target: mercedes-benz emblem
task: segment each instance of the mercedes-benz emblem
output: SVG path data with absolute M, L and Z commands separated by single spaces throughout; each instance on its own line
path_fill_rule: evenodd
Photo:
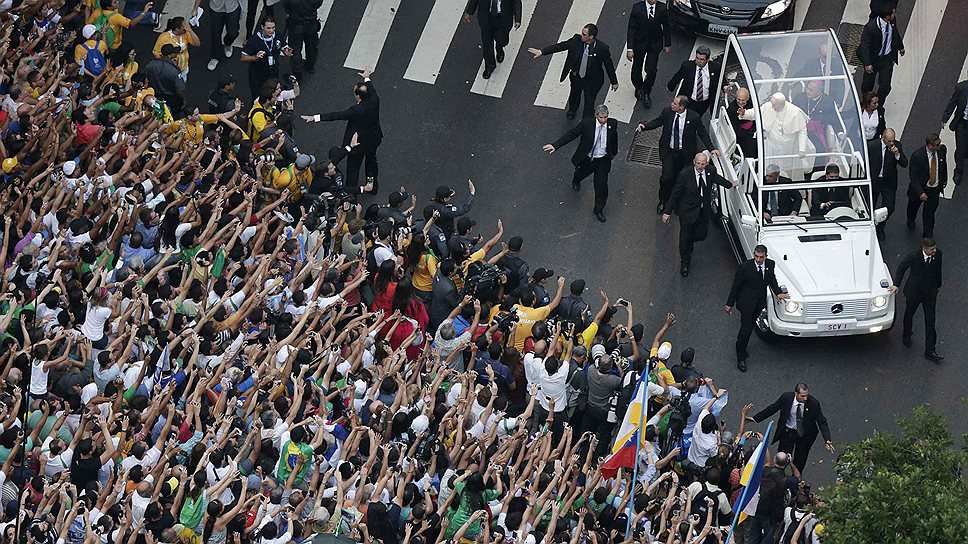
M 839 303 L 838 303 L 831 306 L 831 313 L 836 315 L 842 313 L 844 309 L 843 305 Z
M 732 10 L 731 7 L 727 6 L 721 6 L 721 12 L 726 14 L 731 13 Z

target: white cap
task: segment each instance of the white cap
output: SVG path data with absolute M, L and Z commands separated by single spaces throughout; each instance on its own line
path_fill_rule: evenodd
M 663 342 L 660 346 L 657 351 L 657 355 L 660 360 L 667 360 L 671 356 L 672 348 L 672 344 L 668 342 Z
M 77 163 L 71 160 L 65 162 L 62 166 L 62 170 L 64 174 L 68 176 L 72 175 L 75 171 L 77 167 Z
M 340 375 L 346 376 L 349 370 L 351 369 L 352 365 L 349 361 L 343 361 L 337 365 L 336 370 Z
M 776 92 L 771 95 L 771 99 L 777 99 L 775 100 L 785 101 L 786 99 L 785 95 L 781 92 Z
M 429 418 L 425 415 L 421 414 L 415 418 L 411 425 L 411 429 L 416 433 L 425 432 L 429 427 Z
M 82 34 L 85 39 L 90 39 L 97 32 L 97 28 L 93 25 L 89 24 L 82 27 Z
M 355 389 L 357 396 L 361 396 L 365 393 L 366 389 L 366 382 L 363 380 L 357 380 L 354 385 L 355 385 Z
M 448 407 L 452 407 L 457 401 L 460 396 L 462 389 L 462 383 L 453 383 L 448 392 L 447 397 L 446 403 Z
M 240 239 L 244 245 L 245 244 L 255 235 L 258 229 L 254 226 L 249 226 L 244 229 L 240 235 Z

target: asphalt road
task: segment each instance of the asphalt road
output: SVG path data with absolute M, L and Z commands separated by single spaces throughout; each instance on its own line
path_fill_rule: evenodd
M 540 149 L 571 127 L 562 110 L 533 106 L 548 60 L 531 58 L 526 49 L 556 42 L 570 4 L 563 0 L 541 1 L 537 6 L 502 99 L 469 93 L 481 60 L 477 22 L 460 24 L 434 86 L 402 79 L 433 2 L 405 3 L 397 12 L 373 78 L 379 87 L 385 141 L 380 149 L 381 203 L 392 189 L 402 184 L 424 200 L 441 184 L 452 185 L 463 199 L 469 178 L 479 187 L 472 215 L 478 222 L 477 230 L 487 236 L 493 234 L 497 217 L 504 221 L 506 236 L 524 236 L 524 257 L 535 267 L 551 268 L 568 279 L 586 278 L 588 301 L 597 305 L 599 288 L 633 301 L 636 320 L 645 323 L 649 336 L 658 328 L 667 312 L 676 312 L 680 321 L 668 336 L 677 352 L 690 345 L 697 350 L 696 366 L 732 393 L 723 417 L 735 430 L 741 405 L 749 402 L 759 409 L 802 380 L 822 403 L 836 444 L 861 440 L 877 429 L 895 430 L 894 416 L 926 401 L 947 415 L 957 436 L 968 431 L 968 413 L 964 401 L 968 385 L 962 373 L 968 341 L 963 313 L 968 304 L 963 263 L 968 262 L 966 207 L 963 191 L 942 203 L 935 233 L 945 256 L 945 279 L 938 306 L 939 352 L 947 357 L 941 365 L 923 360 L 923 322 L 915 321 L 915 347 L 906 350 L 900 342 L 900 303 L 895 328 L 876 335 L 817 339 L 785 339 L 768 344 L 753 338 L 748 373 L 736 370 L 733 345 L 740 318 L 722 311 L 736 264 L 722 229 L 713 228 L 708 239 L 697 246 L 690 277 L 678 276 L 677 224 L 663 225 L 654 211 L 659 170 L 623 160 L 635 125 L 620 124 L 620 152 L 611 172 L 606 225 L 593 219 L 590 178 L 580 194 L 570 188 L 572 146 L 550 156 Z M 941 109 L 957 80 L 968 49 L 968 41 L 957 37 L 960 29 L 968 28 L 968 15 L 949 4 L 916 94 L 917 99 L 902 136 L 909 153 L 923 144 L 923 135 L 939 127 Z M 366 3 L 337 0 L 323 31 L 317 74 L 303 84 L 296 111 L 307 114 L 343 109 L 352 103 L 351 88 L 359 76 L 343 66 Z M 637 108 L 632 123 L 655 114 L 673 97 L 660 85 L 693 48 L 694 37 L 676 31 L 672 53 L 661 56 L 652 112 Z M 904 229 L 903 211 L 906 199 L 902 188 L 883 251 L 892 269 L 902 255 L 917 248 L 919 233 Z M 342 136 L 343 123 L 298 125 L 295 136 L 302 150 L 321 155 Z M 624 40 L 628 3 L 608 2 L 599 18 L 600 38 L 610 44 L 616 58 Z M 805 18 L 803 28 L 837 27 L 846 0 L 814 1 Z M 189 85 L 194 102 L 202 105 L 216 77 L 205 70 L 205 53 L 193 52 Z M 832 457 L 817 443 L 805 475 L 820 484 L 833 483 Z M 245 69 L 236 59 L 222 62 L 214 75 L 232 70 L 240 80 L 239 92 L 245 100 Z M 154 34 L 139 29 L 130 33 L 145 63 Z M 916 8 L 944 0 L 921 0 L 918 6 L 902 0 L 898 21 L 904 30 Z M 917 36 L 907 36 L 909 51 L 923 45 Z M 898 185 L 906 188 L 906 172 Z

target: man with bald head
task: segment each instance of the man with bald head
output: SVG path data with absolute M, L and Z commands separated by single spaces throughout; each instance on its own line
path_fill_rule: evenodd
M 872 209 L 876 208 L 879 204 L 887 208 L 889 218 L 893 213 L 895 208 L 898 174 L 898 168 L 908 167 L 908 160 L 903 151 L 901 142 L 897 140 L 895 131 L 891 128 L 885 128 L 880 139 L 873 139 L 867 142 L 870 172 L 872 183 Z M 885 230 L 887 219 L 876 225 L 877 238 L 883 241 L 886 237 Z
M 755 119 L 755 112 L 750 103 L 750 94 L 747 88 L 736 88 L 734 100 L 727 107 L 727 114 L 736 135 L 737 143 L 742 150 L 745 158 L 757 158 L 758 154 L 757 145 L 755 137 L 756 126 Z
M 709 166 L 709 157 L 705 151 L 695 154 L 691 165 L 681 171 L 667 203 L 662 219 L 664 223 L 669 223 L 672 214 L 679 216 L 680 232 L 679 236 L 680 272 L 682 277 L 688 277 L 694 243 L 705 239 L 708 233 L 709 220 L 712 214 L 711 207 L 713 199 L 713 183 L 729 190 L 736 186 L 715 172 L 715 169 Z

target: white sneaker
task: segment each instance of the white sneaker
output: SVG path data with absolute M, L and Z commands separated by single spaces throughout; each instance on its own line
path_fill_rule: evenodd
M 207 69 L 210 71 L 214 71 L 218 65 L 219 61 L 218 59 L 211 59 L 207 65 Z
M 233 47 L 230 45 L 228 46 L 224 46 L 224 51 L 226 58 L 232 58 L 234 51 Z

